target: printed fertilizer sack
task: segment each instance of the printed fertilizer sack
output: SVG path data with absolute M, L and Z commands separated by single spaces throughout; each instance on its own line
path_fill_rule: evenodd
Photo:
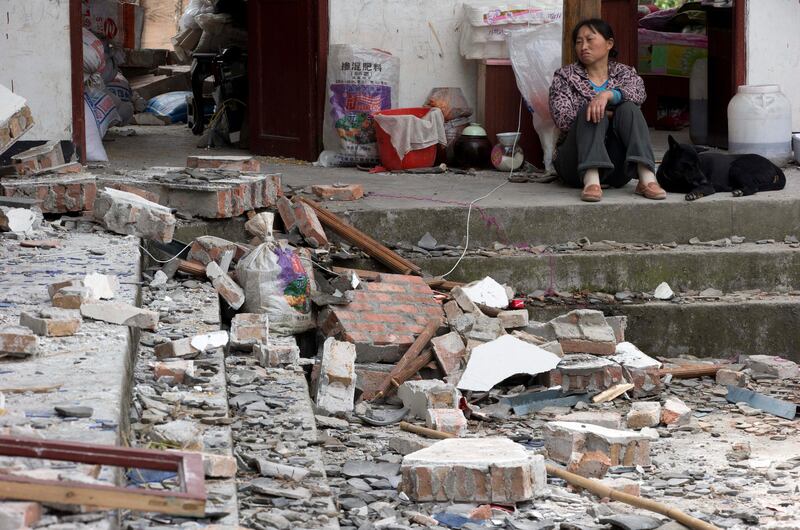
M 315 324 L 312 309 L 311 292 L 314 287 L 313 268 L 308 252 L 301 249 L 296 249 L 287 244 L 268 242 L 258 246 L 240 260 L 236 269 L 238 282 L 245 292 L 244 312 L 268 314 L 270 330 L 280 334 L 297 334 L 313 328 Z
M 329 54 L 327 86 L 328 90 L 324 127 L 324 150 L 336 153 L 334 165 L 378 164 L 379 159 L 373 114 L 379 111 L 394 108 L 398 101 L 399 71 L 399 59 L 386 52 L 349 45 L 331 45 Z

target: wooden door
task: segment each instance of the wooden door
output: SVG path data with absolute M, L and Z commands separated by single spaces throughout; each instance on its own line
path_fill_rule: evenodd
M 602 18 L 610 24 L 615 34 L 615 46 L 619 53 L 616 61 L 630 66 L 638 67 L 638 0 L 603 0 L 601 6 Z
M 326 73 L 328 38 L 328 12 L 327 0 L 248 0 L 248 54 L 250 149 L 254 154 L 291 157 L 306 160 L 316 160 L 321 148 L 324 85 Z

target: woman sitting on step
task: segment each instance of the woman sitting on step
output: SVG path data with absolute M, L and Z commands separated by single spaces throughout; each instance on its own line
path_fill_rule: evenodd
M 549 92 L 549 105 L 555 124 L 562 132 L 557 145 L 554 163 L 557 174 L 566 185 L 582 189 L 581 200 L 589 202 L 599 202 L 602 197 L 602 187 L 624 187 L 632 178 L 639 178 L 635 193 L 654 200 L 664 199 L 666 194 L 656 181 L 654 157 L 647 125 L 640 108 L 646 97 L 643 81 L 633 68 L 613 60 L 617 54 L 614 44 L 613 30 L 607 22 L 599 19 L 589 19 L 578 23 L 571 34 L 579 61 L 563 67 L 556 72 Z

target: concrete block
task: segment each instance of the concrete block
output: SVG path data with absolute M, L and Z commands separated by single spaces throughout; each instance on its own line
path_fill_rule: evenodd
M 655 427 L 660 424 L 661 414 L 661 404 L 658 402 L 633 402 L 631 408 L 626 416 L 627 429 L 639 430 L 646 427 Z
M 154 347 L 154 353 L 157 359 L 179 358 L 184 357 L 197 355 L 200 351 L 192 346 L 191 343 L 192 337 L 170 341 L 159 344 Z
M 603 452 L 595 450 L 596 451 L 577 452 L 573 452 L 567 466 L 568 471 L 587 478 L 600 478 L 604 477 L 609 468 L 612 466 L 610 457 Z
M 457 387 L 463 390 L 488 391 L 496 385 L 511 376 L 522 373 L 532 375 L 543 373 L 548 373 L 558 365 L 560 360 L 557 356 L 534 345 L 525 342 L 510 335 L 506 335 L 491 342 L 477 346 L 471 351 L 468 363 Z
M 37 311 L 27 312 L 21 312 L 20 317 L 20 325 L 31 329 L 35 334 L 40 336 L 59 337 L 74 335 L 80 327 L 82 318 L 79 310 L 69 310 L 57 308 L 45 308 Z
M 230 332 L 230 348 L 234 350 L 251 351 L 256 344 L 263 345 L 267 345 L 269 338 L 269 323 L 267 314 L 245 313 L 239 313 L 232 318 Z
M 32 528 L 41 519 L 42 509 L 40 504 L 32 502 L 0 502 L 0 529 L 23 529 Z
M 606 321 L 612 329 L 614 333 L 617 343 L 625 342 L 625 332 L 627 328 L 628 321 L 627 316 L 622 315 L 620 316 L 605 316 Z
M 529 321 L 528 324 L 522 331 L 540 338 L 546 341 L 553 341 L 558 340 L 554 329 L 550 322 L 545 322 Z
M 460 317 L 464 314 L 462 310 L 458 304 L 455 300 L 450 300 L 443 305 L 443 307 L 447 321 L 451 323 L 455 320 Z
M 691 419 L 692 410 L 681 400 L 675 397 L 670 397 L 665 401 L 661 410 L 661 422 L 665 425 L 685 425 L 689 423 Z
M 595 425 L 612 429 L 620 429 L 622 426 L 622 419 L 621 414 L 613 411 L 578 411 L 567 414 L 560 415 L 555 418 L 555 421 L 581 423 Z
M 608 358 L 621 365 L 629 375 L 629 382 L 634 383 L 634 388 L 632 392 L 635 398 L 659 394 L 663 387 L 659 373 L 662 363 L 648 356 L 641 351 L 633 344 L 627 342 L 617 343 L 615 355 Z
M 193 361 L 170 361 L 168 362 L 156 362 L 154 366 L 154 376 L 157 380 L 163 377 L 171 377 L 175 384 L 183 384 L 186 376 L 194 377 L 195 371 L 195 366 Z
M 480 313 L 475 313 L 475 320 L 470 329 L 465 334 L 465 338 L 486 342 L 492 341 L 506 334 L 506 332 L 499 319 L 485 316 Z
M 119 325 L 145 329 L 155 331 L 157 327 L 160 315 L 156 312 L 139 308 L 129 304 L 120 302 L 88 302 L 81 305 L 80 310 L 83 317 Z
M 23 358 L 35 355 L 39 353 L 39 339 L 29 328 L 20 326 L 5 326 L 0 329 L 0 358 L 7 357 Z
M 364 196 L 364 190 L 362 184 L 334 184 L 332 185 L 312 185 L 312 192 L 323 200 L 350 201 L 358 200 Z
M 60 289 L 52 295 L 52 303 L 54 307 L 64 309 L 80 309 L 82 305 L 93 300 L 91 296 L 91 290 L 81 284 L 64 287 Z
M 745 365 L 754 379 L 776 379 L 783 380 L 800 378 L 800 366 L 796 363 L 778 356 L 762 355 L 751 355 L 744 360 Z
M 463 311 L 467 313 L 480 314 L 481 312 L 478 306 L 472 300 L 463 288 L 459 286 L 452 288 L 451 293 L 450 293 L 454 300 L 461 309 Z
M 451 332 L 447 334 L 434 338 L 430 341 L 437 360 L 445 375 L 449 374 L 460 367 L 461 362 L 466 352 L 466 348 L 464 343 L 459 334 L 455 332 Z
M 222 455 L 207 453 L 203 453 L 202 458 L 205 477 L 214 479 L 235 478 L 237 471 L 237 463 L 235 457 L 228 455 Z
M 467 421 L 463 413 L 460 409 L 427 409 L 425 420 L 428 428 L 447 433 L 460 437 L 464 436 L 467 432 Z
M 544 458 L 540 455 L 531 455 L 520 445 L 506 438 L 476 438 L 472 439 L 449 439 L 440 441 L 425 449 L 406 455 L 402 461 L 400 490 L 416 502 L 424 502 L 514 503 L 529 500 L 546 487 L 546 473 L 544 467 Z
M 324 343 L 320 367 L 320 375 L 317 384 L 316 401 L 316 410 L 318 414 L 333 415 L 353 411 L 356 381 L 355 372 L 355 365 L 356 355 L 355 346 L 351 343 L 338 341 L 329 337 Z
M 420 381 L 406 381 L 398 388 L 397 395 L 403 402 L 404 407 L 410 408 L 409 416 L 425 420 L 428 409 L 442 409 L 446 408 L 457 409 L 460 395 L 455 387 L 440 380 L 422 380 Z
M 617 477 L 615 478 L 606 478 L 601 480 L 601 483 L 613 490 L 628 494 L 634 496 L 639 497 L 641 494 L 640 482 L 622 477 Z
M 231 170 L 246 173 L 261 173 L 266 171 L 266 167 L 262 165 L 260 160 L 252 156 L 229 156 L 187 156 L 186 168 Z
M 206 269 L 207 276 L 212 280 L 212 284 L 217 292 L 228 304 L 232 309 L 237 310 L 244 304 L 245 298 L 245 294 L 241 287 L 225 272 L 221 269 L 217 263 L 212 261 L 207 264 Z
M 720 369 L 716 375 L 716 384 L 724 386 L 746 387 L 750 380 L 749 375 L 745 372 L 736 371 L 734 370 Z
M 239 250 L 237 244 L 221 238 L 213 236 L 200 236 L 193 241 L 188 255 L 188 259 L 200 262 L 204 265 L 208 265 L 212 261 L 221 266 L 225 260 L 229 260 L 235 256 Z
M 399 432 L 390 439 L 388 443 L 388 448 L 397 453 L 404 456 L 429 447 L 435 443 L 435 441 L 423 438 L 416 435 L 411 435 Z
M 169 208 L 146 200 L 134 194 L 108 188 L 99 192 L 94 203 L 93 216 L 98 220 L 109 230 L 116 233 L 126 235 L 133 235 L 165 243 L 172 241 L 176 223 L 176 219 Z
M 68 176 L 60 174 L 41 176 L 22 177 L 13 179 L 4 179 L 2 185 L 4 196 L 18 198 L 28 198 L 37 200 L 42 213 L 60 213 L 90 211 L 93 209 L 97 193 L 96 178 L 87 172 Z
M 600 355 L 613 355 L 616 351 L 616 338 L 613 330 L 606 320 L 602 312 L 593 310 L 576 310 L 549 321 L 565 353 L 582 353 Z
M 501 325 L 505 329 L 515 329 L 527 327 L 529 320 L 529 315 L 526 309 L 519 310 L 501 311 L 497 317 Z
M 650 440 L 638 432 L 612 429 L 588 424 L 568 422 L 550 422 L 544 425 L 543 434 L 548 455 L 552 460 L 568 465 L 573 459 L 573 453 L 581 453 L 585 454 L 597 451 L 608 456 L 611 466 L 623 465 L 625 466 L 650 465 Z
M 300 202 L 296 202 L 293 207 L 295 222 L 298 228 L 305 239 L 312 247 L 317 248 L 328 245 L 328 239 L 322 226 L 313 208 L 307 204 Z
M 255 344 L 253 347 L 254 354 L 260 365 L 264 367 L 278 367 L 286 365 L 295 365 L 299 363 L 300 359 L 300 349 L 294 336 L 281 337 L 271 336 L 268 339 L 266 344 Z
M 556 368 L 550 371 L 546 378 L 548 386 L 561 386 L 564 393 L 575 392 L 600 392 L 624 381 L 622 367 L 608 358 L 585 354 L 569 354 L 563 356 Z

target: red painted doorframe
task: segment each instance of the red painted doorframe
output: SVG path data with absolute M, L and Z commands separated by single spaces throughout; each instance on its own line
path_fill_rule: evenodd
M 745 85 L 747 81 L 746 67 L 747 63 L 746 50 L 746 4 L 747 0 L 734 0 L 734 26 L 733 30 L 734 34 L 734 73 L 733 78 L 736 85 L 733 89 L 735 94 L 737 86 Z
M 81 11 L 81 0 L 70 0 L 69 9 L 71 64 L 72 120 L 72 140 L 75 145 L 77 155 L 80 161 L 85 162 L 85 122 L 83 88 L 83 42 L 82 35 L 83 21 Z

